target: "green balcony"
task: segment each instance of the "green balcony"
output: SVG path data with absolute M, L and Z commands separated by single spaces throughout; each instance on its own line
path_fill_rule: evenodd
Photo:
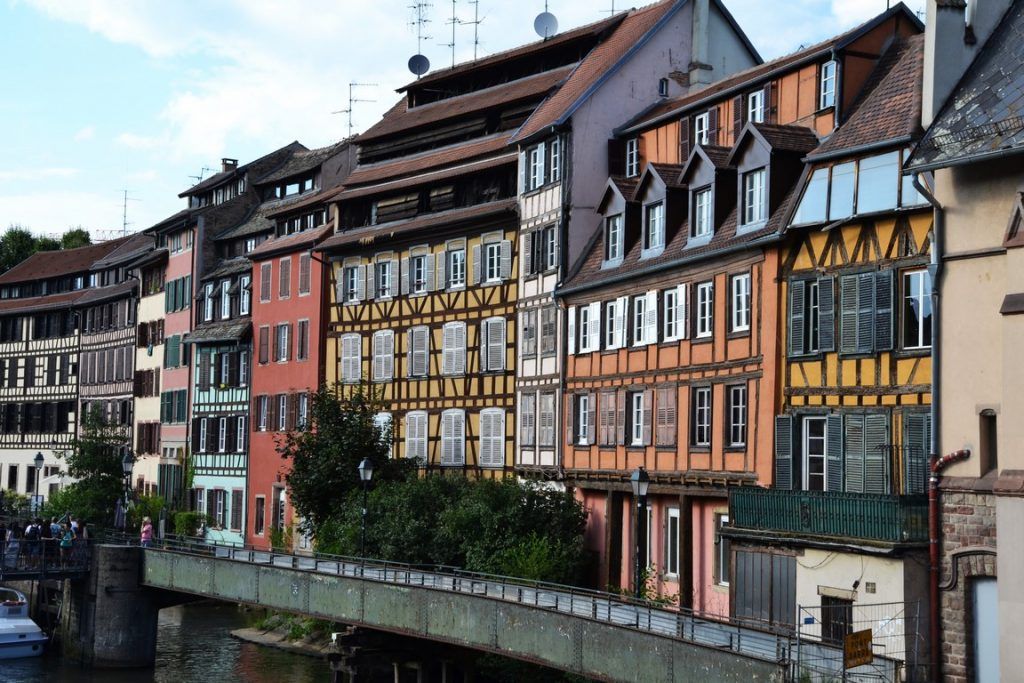
M 812 491 L 796 491 L 750 487 L 731 489 L 730 494 L 730 518 L 733 529 L 844 542 L 876 542 L 888 544 L 925 543 L 928 539 L 928 505 L 926 496 L 904 496 Z

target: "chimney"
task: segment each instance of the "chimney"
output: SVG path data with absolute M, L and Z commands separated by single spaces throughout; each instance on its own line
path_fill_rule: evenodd
M 922 125 L 928 128 L 960 79 L 989 37 L 1011 4 L 1013 0 L 928 0 L 925 33 L 925 45 L 922 102 Z
M 690 86 L 702 87 L 710 84 L 713 78 L 712 67 L 709 63 L 709 49 L 710 31 L 709 0 L 696 0 L 690 3 L 692 7 L 691 26 L 691 57 L 689 67 L 689 82 Z
M 238 160 L 230 158 L 222 158 L 222 172 L 230 171 L 236 169 L 238 165 Z

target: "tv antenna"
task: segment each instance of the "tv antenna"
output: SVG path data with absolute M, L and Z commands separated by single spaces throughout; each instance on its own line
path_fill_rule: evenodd
M 615 4 L 614 0 L 612 0 L 611 5 L 611 9 L 609 10 L 604 10 L 605 13 L 609 13 L 611 15 L 610 16 L 615 14 L 616 13 Z
M 206 172 L 214 170 L 212 168 L 203 166 L 198 175 L 191 175 L 186 177 L 194 180 L 196 184 L 200 183 L 204 178 Z
M 548 11 L 548 2 L 545 1 L 544 11 L 535 17 L 534 28 L 536 32 L 542 39 L 546 40 L 552 37 L 557 33 L 558 25 L 557 19 L 553 14 Z
M 122 236 L 127 236 L 127 227 L 132 224 L 127 221 L 127 206 L 129 201 L 141 201 L 136 198 L 129 197 L 129 189 L 122 189 Z
M 413 11 L 413 20 L 409 26 L 415 26 L 417 35 L 417 54 L 410 58 L 408 65 L 409 70 L 415 75 L 419 77 L 426 73 L 430 67 L 430 63 L 428 58 L 423 53 L 422 45 L 424 40 L 432 39 L 432 36 L 424 35 L 425 25 L 431 21 L 427 17 L 427 11 L 432 4 L 421 0 L 416 0 L 418 1 L 408 7 Z
M 479 15 L 479 8 L 480 0 L 468 0 L 468 2 L 474 6 L 474 21 L 460 21 L 461 24 L 474 26 L 474 43 L 473 60 L 476 61 L 478 55 L 479 39 L 479 27 L 483 20 Z
M 355 89 L 362 87 L 377 87 L 377 83 L 369 83 L 349 82 L 349 88 L 348 109 L 335 111 L 331 114 L 347 114 L 348 126 L 348 137 L 352 137 L 353 131 L 353 118 L 354 104 L 359 103 L 367 103 L 376 102 L 376 100 L 370 99 L 361 99 L 355 97 Z
M 451 51 L 451 64 L 453 68 L 456 60 L 456 27 L 463 22 L 458 17 L 456 11 L 456 4 L 457 0 L 452 0 L 452 11 L 451 18 L 444 23 L 451 25 L 451 41 L 448 43 L 441 44 L 441 46 L 448 47 Z

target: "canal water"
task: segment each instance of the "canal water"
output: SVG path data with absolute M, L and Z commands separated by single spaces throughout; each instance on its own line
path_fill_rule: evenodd
M 243 642 L 231 637 L 229 631 L 247 626 L 247 616 L 232 605 L 201 604 L 164 609 L 160 612 L 156 667 L 149 670 L 118 671 L 108 670 L 88 670 L 53 657 L 20 660 L 0 661 L 0 681 L 8 683 L 187 683 L 211 681 L 217 683 L 232 683 L 239 680 L 248 683 L 327 683 L 332 679 L 327 663 L 322 660 Z

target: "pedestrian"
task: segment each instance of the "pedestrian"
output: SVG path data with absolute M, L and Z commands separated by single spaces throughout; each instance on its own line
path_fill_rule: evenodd
M 40 539 L 41 537 L 40 520 L 34 519 L 27 526 L 24 534 L 25 548 L 24 548 L 28 566 L 32 569 L 37 569 L 40 561 Z
M 75 535 L 69 524 L 62 525 L 59 544 L 60 546 L 60 553 L 61 567 L 66 568 L 72 551 Z
M 140 545 L 145 548 L 150 548 L 153 537 L 153 528 L 150 517 L 147 516 L 143 518 L 140 535 Z
M 40 531 L 40 553 L 42 564 L 44 568 L 54 564 L 57 553 L 56 545 L 56 538 L 54 534 L 53 526 L 46 520 L 41 518 L 37 518 L 36 523 Z M 59 526 L 57 532 L 59 535 Z
M 79 533 L 79 521 L 76 517 L 70 516 L 70 522 L 72 530 L 76 535 Z

